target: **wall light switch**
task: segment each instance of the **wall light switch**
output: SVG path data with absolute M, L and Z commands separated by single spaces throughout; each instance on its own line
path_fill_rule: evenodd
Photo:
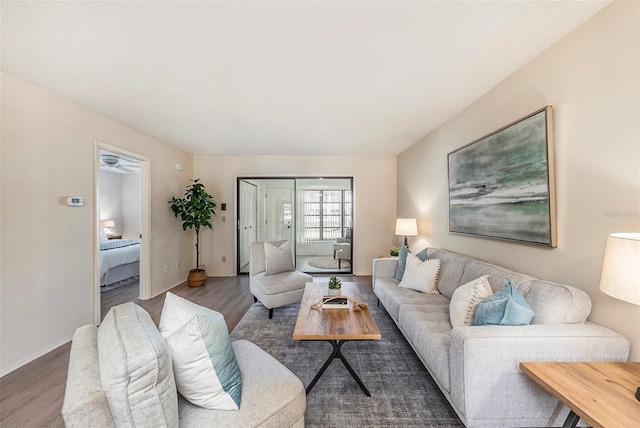
M 176 170 L 181 171 L 182 171 L 183 167 L 183 166 L 180 162 L 176 162 L 175 166 Z

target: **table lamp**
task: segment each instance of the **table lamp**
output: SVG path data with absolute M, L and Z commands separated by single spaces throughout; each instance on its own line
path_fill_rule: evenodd
M 417 225 L 417 220 L 414 218 L 398 218 L 396 221 L 395 235 L 400 236 L 404 236 L 404 244 L 408 249 L 408 236 L 418 236 Z
M 108 235 L 112 235 L 111 228 L 115 227 L 115 221 L 111 219 L 107 220 L 104 220 L 100 222 L 101 226 L 105 229 L 105 233 Z
M 613 233 L 608 236 L 606 246 L 601 277 L 599 288 L 603 292 L 613 297 L 633 304 L 640 305 L 640 233 Z M 640 402 L 640 387 L 638 387 L 635 396 Z

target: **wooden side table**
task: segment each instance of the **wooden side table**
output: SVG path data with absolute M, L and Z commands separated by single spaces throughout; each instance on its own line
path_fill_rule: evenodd
M 520 362 L 520 369 L 538 384 L 572 410 L 564 423 L 563 428 L 575 427 L 581 417 L 595 428 L 604 427 L 640 427 L 640 402 L 635 397 L 636 390 L 640 384 L 640 363 L 608 362 Z

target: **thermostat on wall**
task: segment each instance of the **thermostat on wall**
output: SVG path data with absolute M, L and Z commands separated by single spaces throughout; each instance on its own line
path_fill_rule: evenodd
M 81 197 L 71 196 L 66 198 L 66 205 L 71 206 L 83 206 L 84 204 L 84 199 Z

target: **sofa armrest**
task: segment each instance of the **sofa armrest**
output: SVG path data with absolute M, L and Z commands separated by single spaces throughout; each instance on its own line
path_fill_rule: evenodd
M 590 323 L 578 324 L 542 324 L 522 326 L 478 326 L 454 328 L 451 332 L 450 356 L 451 396 L 454 406 L 463 411 L 468 420 L 499 419 L 502 407 L 509 407 L 510 411 L 505 410 L 505 416 L 516 413 L 531 418 L 551 418 L 558 402 L 519 370 L 519 363 L 523 361 L 627 361 L 631 345 L 627 338 L 605 327 Z
M 394 278 L 395 276 L 398 260 L 397 258 L 374 258 L 373 261 L 373 265 L 372 284 L 375 289 L 375 282 L 377 278 Z
M 77 329 L 74 335 L 70 352 L 68 373 L 62 413 L 66 427 L 87 427 L 91 426 L 116 427 L 100 380 L 97 344 L 97 328 L 92 325 L 86 325 Z

